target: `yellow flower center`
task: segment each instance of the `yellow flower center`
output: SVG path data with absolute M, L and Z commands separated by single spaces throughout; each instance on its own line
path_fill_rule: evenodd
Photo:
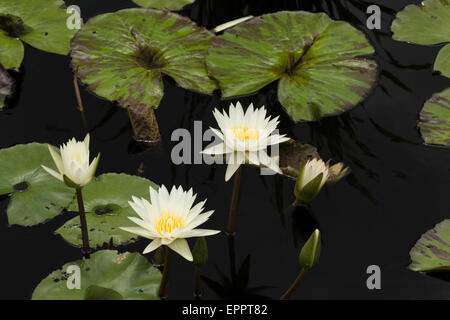
M 238 127 L 234 127 L 232 131 L 236 138 L 242 142 L 249 140 L 251 141 L 258 140 L 259 140 L 259 132 L 258 130 L 253 128 L 249 128 L 246 126 L 242 126 Z
M 178 228 L 184 228 L 185 223 L 184 219 L 178 216 L 173 214 L 170 212 L 163 212 L 160 219 L 157 222 L 155 226 L 156 231 L 161 235 L 164 235 L 164 233 L 170 233 L 174 230 Z

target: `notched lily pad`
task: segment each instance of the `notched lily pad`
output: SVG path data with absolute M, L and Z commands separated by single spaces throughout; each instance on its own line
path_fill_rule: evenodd
M 54 217 L 58 214 L 71 203 L 74 197 L 74 191 L 63 183 L 45 172 L 41 167 L 41 164 L 56 170 L 46 144 L 31 143 L 0 150 L 0 194 L 12 194 L 9 203 L 7 210 L 8 220 L 9 224 L 16 224 L 26 226 L 36 225 Z
M 117 251 L 107 250 L 101 250 L 91 255 L 90 259 L 83 259 L 65 264 L 62 268 L 53 272 L 38 285 L 35 289 L 32 296 L 32 300 L 145 300 L 158 300 L 158 290 L 161 280 L 161 275 L 159 271 L 150 264 L 146 258 L 137 253 L 130 253 L 126 252 L 120 255 Z M 67 284 L 73 285 L 76 267 L 79 268 L 80 289 L 69 289 Z
M 450 146 L 450 87 L 442 92 L 434 94 L 425 104 L 420 113 L 420 119 L 418 125 L 423 138 L 426 144 Z
M 150 112 L 150 108 L 157 108 L 164 94 L 162 75 L 171 76 L 182 88 L 211 94 L 216 88 L 216 84 L 207 74 L 205 63 L 205 57 L 208 48 L 213 38 L 213 34 L 207 30 L 199 27 L 187 18 L 171 12 L 140 8 L 121 10 L 114 13 L 103 14 L 90 19 L 77 34 L 73 40 L 71 53 L 73 69 L 77 71 L 79 78 L 96 94 L 112 101 L 116 101 L 124 107 L 134 106 Z
M 411 263 L 408 267 L 414 271 L 422 271 L 426 272 L 431 271 L 441 271 L 443 270 L 450 271 L 450 219 L 446 219 L 424 234 L 421 237 L 410 251 Z
M 145 8 L 162 9 L 170 10 L 172 11 L 179 10 L 186 6 L 195 2 L 195 0 L 131 0 L 135 3 L 140 6 Z
M 0 66 L 0 111 L 4 106 L 6 97 L 12 94 L 13 80 L 12 78 L 2 65 L 1 63 Z
M 294 12 L 283 11 L 258 17 L 242 23 L 215 38 L 210 48 L 206 61 L 210 75 L 218 80 L 224 98 L 250 94 L 254 93 L 270 83 L 278 81 L 278 97 L 280 102 L 294 121 L 305 120 L 317 120 L 324 116 L 338 114 L 353 107 L 363 100 L 375 82 L 377 75 L 377 63 L 367 57 L 375 53 L 364 34 L 345 22 L 332 20 L 324 13 Z
M 89 234 L 89 241 L 92 248 L 99 247 L 105 244 L 119 245 L 137 240 L 132 233 L 122 231 L 119 227 L 135 225 L 126 217 L 133 216 L 137 216 L 133 209 L 129 206 L 128 201 L 132 201 L 132 196 L 149 198 L 149 188 L 159 188 L 153 182 L 141 177 L 122 174 L 108 173 L 100 176 L 83 188 L 83 197 Z M 66 222 L 61 228 L 55 231 L 62 236 L 65 240 L 74 245 L 78 246 L 82 246 L 81 229 L 79 217 L 78 216 Z M 78 211 L 78 206 L 76 200 L 67 208 L 72 211 Z
M 67 23 L 68 16 L 65 4 L 62 0 L 35 0 L 31 1 L 27 0 L 0 0 L 0 60 L 4 65 L 6 69 L 13 68 L 18 69 L 23 59 L 23 54 L 24 50 L 22 41 L 41 50 L 53 53 L 65 55 L 69 52 L 71 40 L 76 31 L 68 28 Z
M 397 15 L 392 24 L 393 39 L 400 41 L 404 41 L 424 45 L 432 45 L 450 42 L 450 1 L 446 0 L 425 0 L 419 5 L 408 5 L 401 11 Z M 441 72 L 445 77 L 450 77 L 450 45 L 446 45 L 440 51 L 435 61 L 434 70 Z

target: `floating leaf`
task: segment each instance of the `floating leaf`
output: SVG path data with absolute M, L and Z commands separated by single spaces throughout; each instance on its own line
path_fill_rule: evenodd
M 424 234 L 421 237 L 410 251 L 411 263 L 408 267 L 414 271 L 434 271 L 445 270 L 450 271 L 450 219 L 446 219 Z
M 90 247 L 94 248 L 106 244 L 110 243 L 114 245 L 124 244 L 134 240 L 134 235 L 118 228 L 125 226 L 135 226 L 128 218 L 130 216 L 137 216 L 133 209 L 129 206 L 128 201 L 132 201 L 132 196 L 149 198 L 149 187 L 158 188 L 153 182 L 141 177 L 122 174 L 108 173 L 100 176 L 83 188 L 83 197 L 86 213 L 86 217 L 89 233 L 89 239 Z M 82 242 L 80 220 L 78 216 L 66 222 L 66 223 L 55 232 L 61 235 L 64 239 L 74 245 L 81 246 Z M 75 200 L 68 209 L 74 211 L 78 211 L 78 206 Z
M 284 11 L 258 17 L 242 23 L 214 39 L 206 59 L 209 73 L 218 80 L 224 98 L 254 93 L 274 81 L 278 81 L 278 97 L 280 102 L 294 121 L 305 120 L 318 120 L 323 116 L 337 114 L 349 109 L 359 103 L 368 93 L 375 82 L 377 73 L 377 64 L 367 57 L 375 52 L 364 35 L 346 22 L 332 20 L 324 13 L 294 12 Z
M 283 174 L 292 178 L 297 179 L 301 165 L 308 160 L 314 158 L 320 158 L 316 148 L 313 146 L 292 140 L 292 139 L 284 143 L 280 144 L 280 161 L 279 166 Z
M 450 78 L 450 44 L 448 44 L 440 50 L 436 58 L 436 60 L 434 66 L 434 70 L 437 71 L 441 72 L 441 74 L 449 78 Z
M 426 144 L 450 146 L 450 87 L 442 92 L 434 94 L 425 104 L 420 113 L 420 118 L 418 126 Z
M 132 1 L 140 6 L 145 8 L 164 9 L 173 11 L 182 9 L 184 7 L 189 4 L 191 4 L 196 1 L 194 0 L 132 0 Z
M 77 30 L 72 30 L 67 27 L 67 20 L 69 17 L 66 11 L 66 7 L 63 0 L 35 0 L 31 1 L 27 0 L 0 0 L 0 60 L 7 69 L 12 68 L 17 69 L 21 64 L 23 57 L 23 47 L 21 40 L 30 45 L 44 51 L 64 55 L 68 54 L 70 47 L 70 41 Z
M 32 300 L 107 300 L 111 299 L 115 300 L 119 299 L 132 300 L 154 300 L 158 299 L 158 290 L 161 279 L 161 275 L 159 271 L 150 264 L 146 258 L 136 253 L 128 253 L 118 254 L 118 252 L 110 250 L 101 250 L 91 255 L 90 259 L 83 259 L 65 264 L 62 268 L 53 272 L 38 285 L 35 289 L 32 296 Z M 72 280 L 71 276 L 74 277 L 76 273 L 68 273 L 69 266 L 78 266 L 80 270 L 80 289 L 68 289 L 68 283 L 72 284 Z
M 399 12 L 392 24 L 393 39 L 400 41 L 404 41 L 424 45 L 431 45 L 450 42 L 450 2 L 446 0 L 425 0 L 419 5 L 409 5 Z M 445 76 L 450 77 L 450 45 L 446 45 L 439 53 L 435 62 L 434 70 L 439 71 Z
M 4 103 L 7 96 L 11 94 L 12 92 L 13 79 L 12 78 L 9 74 L 3 67 L 0 63 L 0 109 L 4 108 Z
M 118 101 L 123 107 L 138 106 L 145 110 L 158 107 L 164 93 L 162 78 L 163 74 L 170 76 L 183 88 L 211 94 L 216 88 L 215 82 L 208 77 L 205 64 L 205 57 L 208 48 L 213 38 L 213 34 L 205 29 L 197 26 L 187 18 L 171 12 L 140 8 L 122 10 L 114 13 L 103 14 L 90 19 L 77 34 L 73 40 L 71 53 L 73 67 L 77 72 L 80 79 L 87 84 L 88 88 L 100 96 L 113 101 Z
M 7 194 L 12 193 L 7 210 L 9 224 L 16 224 L 26 226 L 30 226 L 41 223 L 56 216 L 65 208 L 70 204 L 74 197 L 74 191 L 63 183 L 45 172 L 41 167 L 41 165 L 56 169 L 46 144 L 31 143 L 0 150 L 0 194 Z

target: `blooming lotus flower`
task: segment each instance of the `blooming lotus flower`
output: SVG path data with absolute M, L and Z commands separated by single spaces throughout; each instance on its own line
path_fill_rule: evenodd
M 329 178 L 329 165 L 320 159 L 313 159 L 307 161 L 302 167 L 300 171 L 294 191 L 297 201 L 309 203 L 320 191 Z
M 239 101 L 235 106 L 231 104 L 229 110 L 229 116 L 225 111 L 221 114 L 216 108 L 213 113 L 215 118 L 221 130 L 210 128 L 223 142 L 213 146 L 202 151 L 202 153 L 215 155 L 226 154 L 228 166 L 226 172 L 225 181 L 228 181 L 240 166 L 246 163 L 256 165 L 263 165 L 271 169 L 276 172 L 280 172 L 276 157 L 270 158 L 266 151 L 267 146 L 278 144 L 290 139 L 284 135 L 272 134 L 276 129 L 279 122 L 277 117 L 273 119 L 266 117 L 266 109 L 262 107 L 258 109 L 254 109 L 251 103 L 245 113 Z
M 52 146 L 48 145 L 49 150 L 59 172 L 57 172 L 45 166 L 42 166 L 47 172 L 56 178 L 64 182 L 71 187 L 82 187 L 90 182 L 95 173 L 100 156 L 100 153 L 89 165 L 89 155 L 90 157 L 89 147 L 90 137 L 88 133 L 83 141 L 79 142 L 74 139 L 69 140 L 67 143 L 60 146 L 60 153 L 57 152 Z
M 196 197 L 191 189 L 185 193 L 181 186 L 178 188 L 173 187 L 169 194 L 165 186 L 161 186 L 158 191 L 150 187 L 150 202 L 145 199 L 140 199 L 134 196 L 129 203 L 140 218 L 134 217 L 128 218 L 140 227 L 121 227 L 122 230 L 153 240 L 143 251 L 144 255 L 158 248 L 162 245 L 166 245 L 173 250 L 189 261 L 193 261 L 193 256 L 185 238 L 207 236 L 216 234 L 220 232 L 216 230 L 196 229 L 195 228 L 208 220 L 211 215 L 214 211 L 208 211 L 203 213 L 205 201 L 199 203 L 192 207 Z

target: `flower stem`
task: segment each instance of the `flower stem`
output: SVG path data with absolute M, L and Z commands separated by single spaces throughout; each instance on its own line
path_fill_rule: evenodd
M 159 296 L 160 298 L 164 298 L 165 297 L 165 293 L 168 281 L 168 279 L 170 268 L 170 255 L 171 249 L 168 247 L 166 247 L 166 249 L 163 273 L 161 283 L 159 290 Z
M 239 198 L 240 187 L 241 183 L 242 169 L 242 164 L 237 171 L 235 175 L 231 203 L 229 214 L 229 217 L 227 229 L 227 233 L 231 235 L 232 234 L 234 233 L 235 218 L 236 218 L 237 209 Z
M 308 268 L 302 268 L 302 269 L 297 277 L 290 287 L 280 298 L 280 300 L 285 300 L 289 298 L 292 294 L 298 287 L 305 276 L 308 270 Z
M 76 193 L 77 197 L 81 228 L 82 234 L 82 238 L 84 255 L 88 258 L 89 258 L 90 248 L 89 243 L 88 230 L 87 226 L 85 210 L 82 195 L 82 189 L 80 188 L 76 188 Z

